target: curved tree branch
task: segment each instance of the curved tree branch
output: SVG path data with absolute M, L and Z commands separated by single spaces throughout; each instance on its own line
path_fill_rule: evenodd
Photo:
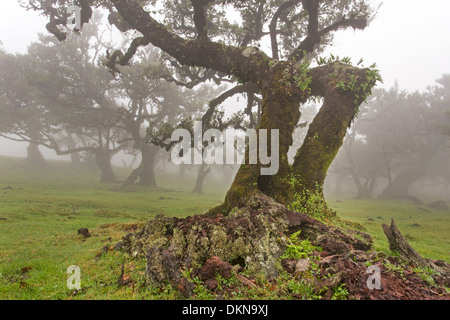
M 223 93 L 218 97 L 210 101 L 208 105 L 208 109 L 204 115 L 203 114 L 202 121 L 204 125 L 206 125 L 210 122 L 212 115 L 214 112 L 217 106 L 224 102 L 227 99 L 237 94 L 252 91 L 252 92 L 259 91 L 259 87 L 251 83 L 247 83 L 247 84 L 238 85 L 230 89 Z
M 124 54 L 119 50 L 114 51 L 114 52 L 111 56 L 107 50 L 107 59 L 106 66 L 112 70 L 113 74 L 120 71 L 116 67 L 116 63 L 122 66 L 130 64 L 129 62 L 135 54 L 140 46 L 145 46 L 149 44 L 150 40 L 144 36 L 144 37 L 135 38 L 131 43 L 126 53 Z
M 207 23 L 205 11 L 205 7 L 213 0 L 191 0 L 191 3 L 194 9 L 194 22 L 195 26 L 196 26 L 198 39 L 208 39 L 207 28 Z
M 320 30 L 319 29 L 319 0 L 302 0 L 303 5 L 308 14 L 308 35 L 294 51 L 290 54 L 289 59 L 292 60 L 301 61 L 304 57 L 305 53 L 312 53 L 317 45 L 319 45 L 323 37 L 329 33 L 337 30 L 341 28 L 346 28 L 350 27 L 362 30 L 366 28 L 368 22 L 366 17 L 357 18 L 354 14 L 348 20 L 345 16 L 340 20 Z
M 271 40 L 272 58 L 278 60 L 279 58 L 279 54 L 277 36 L 277 26 L 278 20 L 283 13 L 290 8 L 298 4 L 303 0 L 292 0 L 285 2 L 279 6 L 272 19 L 269 25 L 270 35 Z

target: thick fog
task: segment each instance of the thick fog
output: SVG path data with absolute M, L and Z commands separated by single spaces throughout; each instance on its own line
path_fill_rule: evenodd
M 323 55 L 350 56 L 355 62 L 362 58 L 368 66 L 375 62 L 383 78 L 383 83 L 378 85 L 378 89 L 387 91 L 394 89 L 412 94 L 417 91 L 424 95 L 430 92 L 430 88 L 437 86 L 436 80 L 440 79 L 443 75 L 450 72 L 450 42 L 446 41 L 450 27 L 448 16 L 450 9 L 450 2 L 443 0 L 428 1 L 425 6 L 422 1 L 398 0 L 394 1 L 386 1 L 379 6 L 377 16 L 364 31 L 345 30 L 337 32 L 332 46 L 326 49 Z M 38 33 L 49 35 L 45 28 L 46 19 L 33 11 L 26 11 L 14 1 L 8 1 L 0 14 L 0 29 L 2 47 L 5 52 L 25 54 L 30 44 L 38 39 Z M 356 134 L 358 144 L 368 137 L 366 132 L 354 133 L 357 129 L 353 126 L 330 170 L 326 186 L 327 192 L 336 193 L 358 194 L 357 186 L 359 182 L 351 170 L 345 175 L 344 182 L 340 180 L 338 172 L 349 170 L 340 168 L 340 163 L 349 164 L 345 154 L 355 153 L 354 158 L 361 159 L 367 150 L 355 150 L 348 152 L 350 138 Z M 0 137 L 0 155 L 26 157 L 28 143 L 12 141 Z M 128 166 L 135 167 L 140 161 L 140 155 L 121 151 L 112 156 L 111 163 L 116 166 Z M 386 170 L 381 168 L 370 196 L 380 196 L 388 178 Z M 443 197 L 448 196 L 447 168 L 443 168 L 443 177 L 437 177 L 438 173 L 432 173 L 436 180 L 427 182 L 440 184 L 439 193 Z M 225 113 L 228 117 L 234 112 L 245 107 L 243 100 L 233 98 L 225 101 Z M 58 159 L 71 160 L 70 155 L 58 155 L 52 150 L 39 145 L 40 151 L 46 159 Z M 312 121 L 318 106 L 311 106 L 303 110 L 303 122 Z M 298 138 L 294 143 L 294 147 L 300 145 L 307 128 L 298 131 Z M 370 116 L 370 106 L 361 112 L 359 121 L 364 121 Z M 447 155 L 444 143 L 441 151 L 437 152 L 436 158 L 444 159 Z M 391 174 L 395 176 L 399 171 L 394 162 Z M 106 39 L 111 41 L 115 37 L 107 32 Z M 388 130 L 379 121 L 380 130 Z M 432 188 L 426 187 L 432 194 Z M 395 121 L 390 126 L 396 126 Z M 411 133 L 403 132 L 406 136 Z M 343 185 L 338 185 L 338 181 Z

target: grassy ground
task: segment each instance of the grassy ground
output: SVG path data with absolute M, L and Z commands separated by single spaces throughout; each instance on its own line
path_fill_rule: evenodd
M 174 176 L 158 176 L 162 188 L 134 188 L 125 192 L 117 192 L 118 184 L 103 185 L 98 183 L 98 173 L 84 169 L 74 169 L 66 162 L 52 162 L 37 172 L 21 159 L 0 157 L 0 299 L 169 299 L 178 297 L 171 290 L 162 292 L 144 289 L 144 261 L 126 260 L 125 265 L 126 274 L 133 279 L 135 285 L 118 288 L 117 281 L 125 257 L 121 253 L 113 252 L 98 256 L 104 246 L 115 244 L 124 235 L 159 214 L 181 217 L 197 214 L 218 204 L 223 200 L 223 189 L 207 186 L 205 195 L 191 194 L 192 183 L 181 182 Z M 341 217 L 361 223 L 374 238 L 376 248 L 388 251 L 387 244 L 381 229 L 381 223 L 388 223 L 394 217 L 399 228 L 408 238 L 417 251 L 426 257 L 450 261 L 450 213 L 431 209 L 419 209 L 407 203 L 345 200 L 329 200 Z M 80 266 L 82 290 L 75 293 L 67 288 L 67 268 L 72 265 Z M 281 294 L 267 290 L 263 292 L 252 292 L 257 298 L 277 298 Z M 88 228 L 92 236 L 84 239 L 76 233 L 79 228 Z M 198 286 L 196 298 L 212 298 Z M 116 168 L 117 175 L 123 179 L 129 171 Z M 220 285 L 235 285 L 226 281 Z M 242 297 L 238 294 L 232 298 Z

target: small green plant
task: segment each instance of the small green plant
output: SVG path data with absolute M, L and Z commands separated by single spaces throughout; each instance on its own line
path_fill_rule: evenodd
M 208 289 L 201 280 L 197 277 L 192 277 L 191 272 L 192 274 L 192 268 L 185 270 L 182 272 L 182 276 L 186 278 L 189 281 L 196 284 L 195 288 L 194 289 L 195 299 L 202 300 L 207 300 L 214 299 L 215 295 L 208 290 Z
M 297 86 L 300 90 L 309 92 L 310 94 L 311 90 L 309 87 L 312 81 L 312 77 L 307 75 L 310 67 L 310 62 L 306 60 L 305 60 L 298 64 L 299 70 L 299 75 L 296 75 L 292 78 L 297 82 Z M 304 55 L 306 55 L 306 52 L 304 52 Z
M 327 207 L 324 199 L 322 195 L 318 192 L 311 192 L 308 190 L 304 190 L 301 194 L 296 192 L 295 196 L 295 200 L 287 207 L 291 210 L 304 213 L 318 220 L 324 221 L 327 210 Z M 294 181 L 295 184 L 295 180 L 291 180 L 291 184 Z
M 299 239 L 299 234 L 300 236 L 301 231 L 292 234 L 288 240 L 289 243 L 284 253 L 280 259 L 303 259 L 311 256 L 315 251 L 319 251 L 323 250 L 319 247 L 312 245 L 310 241 L 306 239 L 302 240 Z
M 426 282 L 431 286 L 435 285 L 435 282 L 432 276 L 436 274 L 436 271 L 431 268 L 422 268 L 418 267 L 420 268 L 414 268 L 413 270 L 422 280 Z
M 338 62 L 343 64 L 350 65 L 352 64 L 351 59 L 350 57 L 346 57 L 340 58 L 339 55 L 336 56 L 332 54 L 331 53 L 329 57 L 319 57 L 315 59 L 317 64 L 320 66 L 322 65 L 329 64 L 334 62 Z
M 304 280 L 300 280 L 300 281 L 293 279 L 292 279 L 288 281 L 287 286 L 290 291 L 295 294 L 300 295 L 301 295 L 303 300 L 318 300 L 322 299 L 322 295 L 320 295 L 324 293 L 324 290 L 318 290 L 312 285 Z
M 370 69 L 366 72 L 365 79 L 358 79 L 353 75 L 346 81 L 340 79 L 337 83 L 337 87 L 345 91 L 350 91 L 354 93 L 354 102 L 356 106 L 360 106 L 361 102 L 366 103 L 367 98 L 371 95 L 371 91 L 368 87 L 379 82 L 383 83 L 383 81 L 379 71 L 377 68 L 376 63 L 374 63 L 367 69 Z M 335 56 L 331 53 L 330 57 L 320 57 L 316 58 L 316 62 L 319 66 L 322 65 L 339 62 L 343 65 L 353 65 L 350 57 L 339 58 L 339 56 Z M 363 59 L 360 59 L 356 66 L 364 67 L 363 63 Z M 338 76 L 334 73 L 330 73 L 330 77 L 335 78 Z M 357 114 L 359 111 L 357 109 Z
M 403 280 L 404 276 L 404 271 L 405 271 L 403 267 L 399 266 L 396 265 L 387 260 L 386 259 L 383 263 L 383 265 L 386 269 L 390 271 L 395 272 L 401 276 Z
M 333 288 L 333 293 L 331 299 L 332 300 L 347 300 L 348 298 L 349 292 L 346 287 L 345 289 L 345 284 L 341 284 L 343 283 L 339 284 Z
M 218 290 L 222 290 L 226 287 L 230 287 L 234 285 L 238 285 L 240 283 L 233 272 L 232 271 L 232 276 L 229 278 L 224 278 L 222 275 L 218 274 L 216 275 L 216 279 L 218 283 Z

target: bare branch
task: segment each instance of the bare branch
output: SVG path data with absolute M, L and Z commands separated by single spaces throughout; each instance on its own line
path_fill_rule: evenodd
M 251 83 L 246 84 L 238 85 L 226 91 L 216 98 L 210 101 L 208 105 L 208 109 L 204 115 L 203 114 L 202 121 L 205 126 L 210 122 L 212 116 L 217 106 L 224 102 L 227 99 L 237 94 L 247 92 L 259 92 L 259 87 Z
M 358 29 L 362 30 L 367 27 L 368 22 L 366 18 L 346 18 L 345 15 L 342 19 L 327 27 L 326 27 L 320 31 L 321 36 L 325 35 L 330 32 L 335 31 L 336 31 L 341 28 L 346 28 L 350 27 L 354 29 Z
M 319 45 L 324 36 L 333 31 L 337 31 L 338 29 L 352 27 L 350 28 L 363 30 L 367 27 L 368 21 L 366 17 L 357 18 L 355 14 L 352 14 L 350 18 L 343 17 L 342 19 L 320 30 L 319 29 L 319 0 L 302 0 L 303 5 L 309 16 L 308 27 L 308 35 L 301 43 L 291 54 L 288 59 L 292 60 L 301 61 L 304 57 L 305 54 L 312 53 L 317 45 Z
M 116 63 L 122 66 L 130 64 L 129 62 L 135 54 L 140 46 L 145 46 L 149 44 L 150 40 L 145 37 L 134 38 L 126 53 L 124 54 L 119 50 L 114 51 L 114 52 L 111 56 L 107 50 L 107 59 L 106 66 L 112 70 L 113 74 L 120 71 L 116 67 Z
M 302 1 L 300 0 L 289 0 L 291 1 L 284 2 L 277 10 L 272 18 L 272 19 L 269 26 L 271 42 L 272 56 L 272 58 L 279 60 L 279 54 L 277 38 L 277 26 L 278 20 L 283 13 L 290 8 L 300 3 Z
M 319 27 L 319 0 L 302 0 L 303 7 L 308 13 L 308 34 L 306 38 L 302 41 L 298 48 L 292 52 L 288 59 L 293 60 L 300 61 L 304 58 L 305 52 L 309 53 L 313 52 L 316 45 L 320 43 L 321 39 L 321 36 L 318 29 Z
M 263 28 L 263 20 L 262 22 L 265 5 L 266 5 L 265 1 L 260 1 L 257 12 L 255 14 L 255 23 L 253 27 L 248 29 L 240 45 L 241 47 L 245 47 L 249 45 L 251 40 L 260 40 L 263 35 L 264 35 Z
M 58 16 L 56 10 L 50 6 L 42 9 L 49 11 L 50 17 L 50 22 L 46 25 L 46 29 L 51 33 L 56 36 L 59 41 L 64 41 L 68 35 L 57 28 L 60 26 L 67 26 L 67 21 L 68 15 L 66 14 L 62 16 Z M 86 23 L 88 23 L 92 16 L 92 10 L 89 3 L 89 0 L 79 0 L 79 4 L 81 7 L 81 18 L 80 16 L 81 27 Z M 73 31 L 77 32 L 80 30 L 76 29 Z
M 205 7 L 213 0 L 191 0 L 191 4 L 193 5 L 194 11 L 194 23 L 196 27 L 197 31 L 198 39 L 208 39 L 207 28 L 207 23 L 205 11 Z

